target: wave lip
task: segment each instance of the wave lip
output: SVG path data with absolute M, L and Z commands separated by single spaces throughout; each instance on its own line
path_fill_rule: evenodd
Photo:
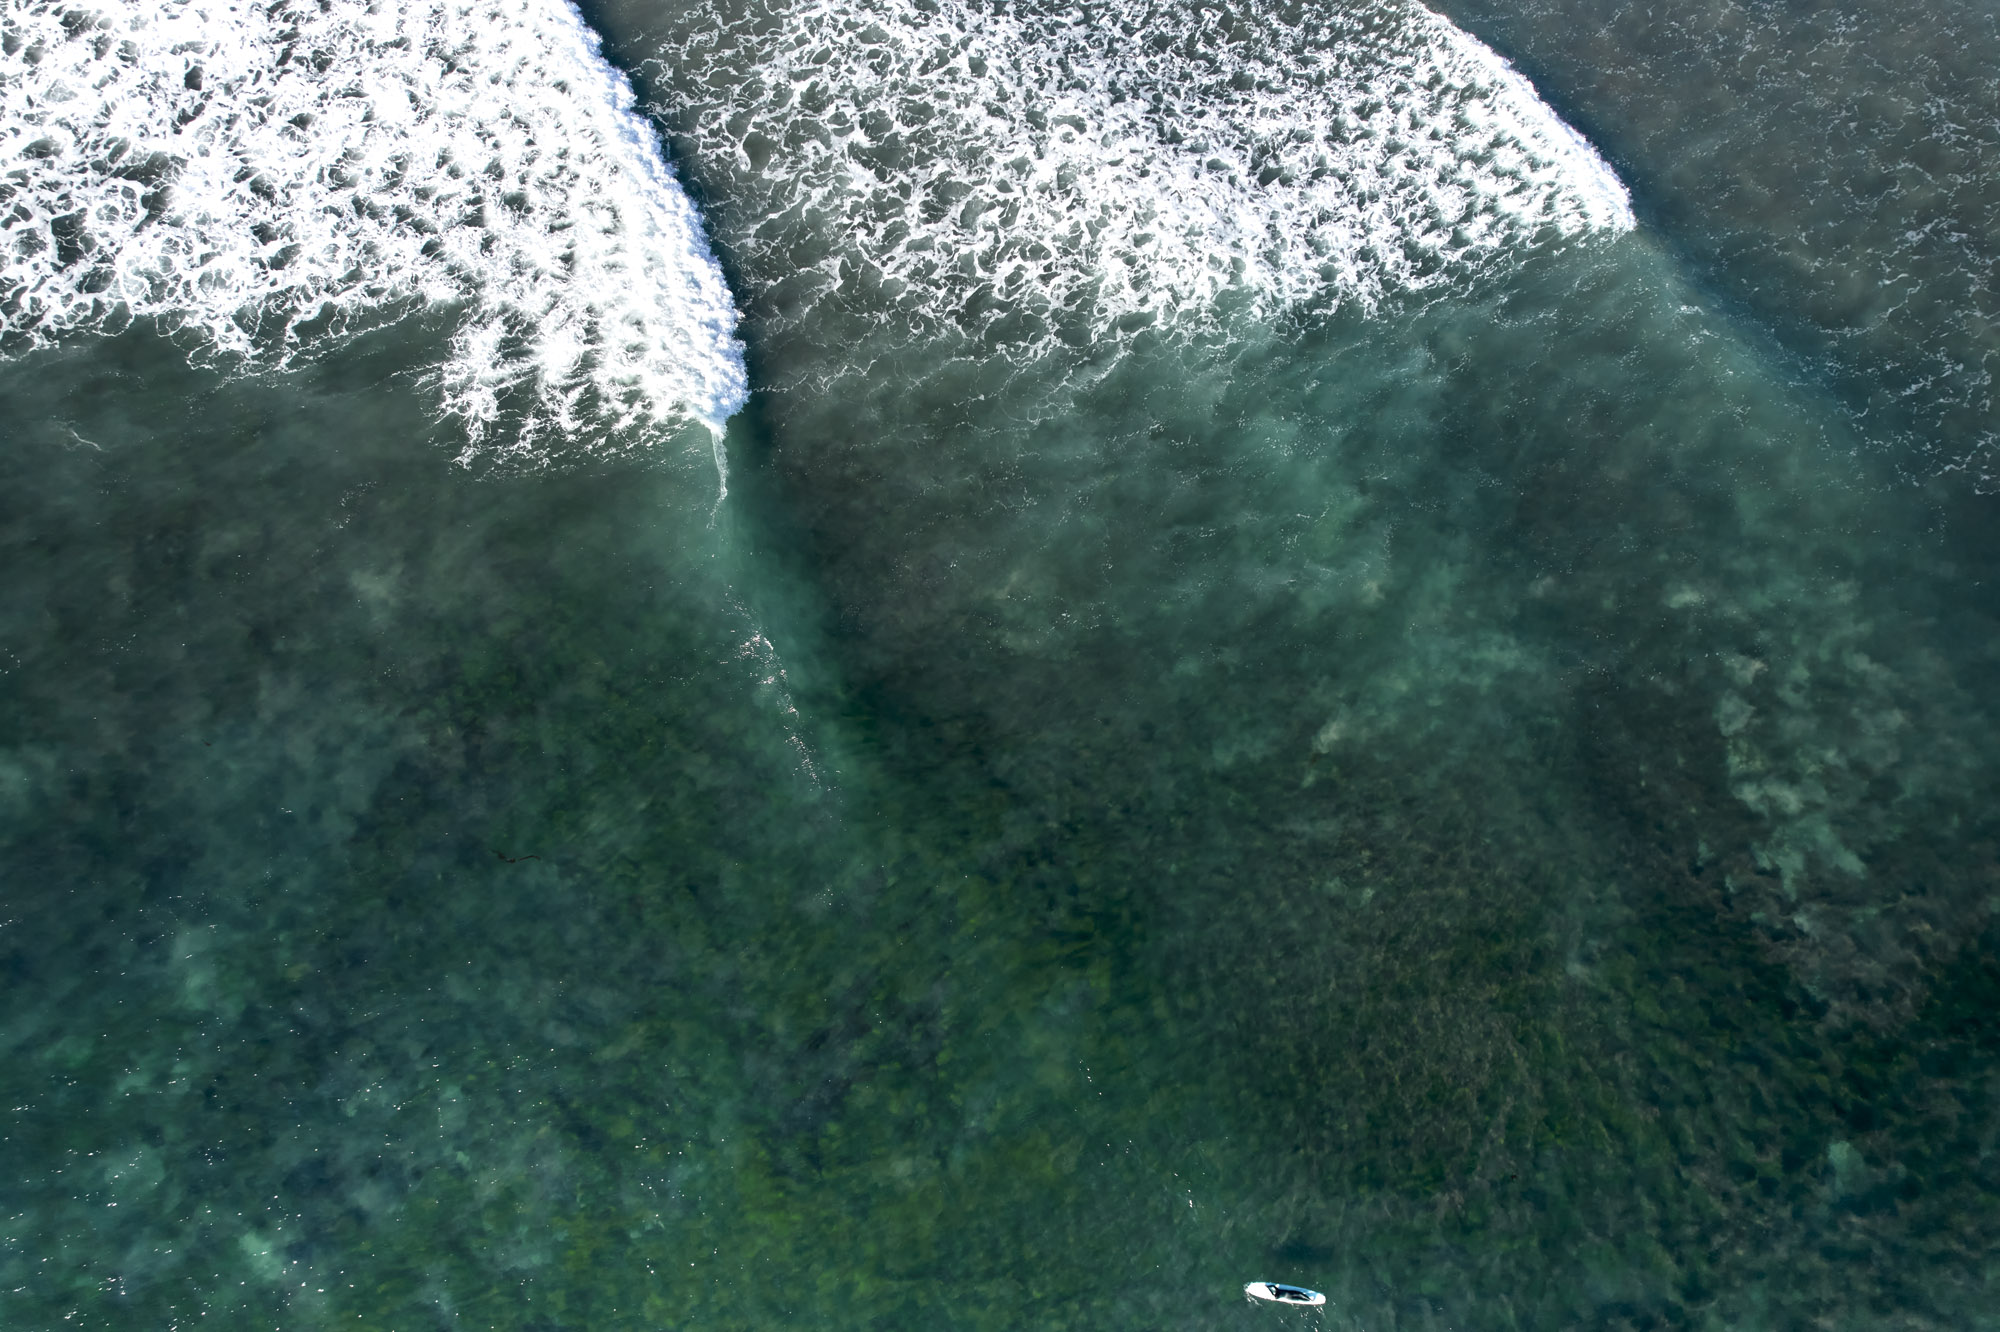
M 91 7 L 51 0 L 12 0 L 0 14 L 0 332 L 14 350 L 146 317 L 193 336 L 202 351 L 244 364 L 277 365 L 422 302 L 462 311 L 448 360 L 434 373 L 445 410 L 466 423 L 469 455 L 492 451 L 538 462 L 559 433 L 612 438 L 693 420 L 718 432 L 748 392 L 733 300 L 698 221 L 623 77 L 602 59 L 596 39 L 567 0 L 278 1 L 170 0 Z

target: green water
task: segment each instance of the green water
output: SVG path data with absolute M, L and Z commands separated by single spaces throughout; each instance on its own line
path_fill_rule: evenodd
M 1921 481 L 1844 394 L 1646 230 L 1620 239 L 1539 247 L 1441 299 L 1026 351 L 837 304 L 796 321 L 781 289 L 742 273 L 755 396 L 730 427 L 725 501 L 699 434 L 601 465 L 470 472 L 422 377 L 449 322 L 406 321 L 279 378 L 223 378 L 148 329 L 0 364 L 5 567 L 0 599 L 0 1034 L 0 1325 L 25 1328 L 1989 1328 L 2000 1222 L 2000 833 L 1991 806 L 1996 649 L 1989 503 L 1950 474 Z M 728 265 L 750 252 L 721 167 L 687 163 Z M 1292 1280 L 1328 1293 L 1321 1315 L 1245 1305 L 1248 1279 Z M 648 38 L 616 12 L 602 17 L 633 67 Z

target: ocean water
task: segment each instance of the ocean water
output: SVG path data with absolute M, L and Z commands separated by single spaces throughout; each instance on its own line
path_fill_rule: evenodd
M 10 1328 L 1981 1328 L 2000 1324 L 2000 730 L 1991 464 L 1998 32 L 1989 6 L 1719 4 L 1667 14 L 1610 0 L 1313 5 L 791 0 L 6 2 L 0 9 L 0 997 L 0 1324 Z M 1316 1314 L 1245 1303 L 1260 1278 L 1325 1291 Z

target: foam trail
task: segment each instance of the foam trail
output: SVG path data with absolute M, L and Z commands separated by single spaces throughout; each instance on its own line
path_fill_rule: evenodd
M 1632 229 L 1627 191 L 1603 159 L 1502 58 L 1436 14 L 1414 3 L 1358 4 L 1327 13 L 1259 2 L 1199 6 L 1115 0 L 1049 8 L 992 0 L 710 0 L 678 10 L 659 56 L 672 121 L 727 204 L 726 235 L 781 325 L 826 302 L 1030 340 L 1054 327 L 1092 341 L 1147 322 L 1202 325 L 1226 306 L 1268 314 L 1329 303 L 1373 306 L 1408 293 L 1447 290 L 1524 245 Z
M 698 422 L 718 432 L 747 394 L 733 301 L 696 216 L 622 76 L 600 57 L 597 40 L 566 0 L 278 0 L 167 0 L 109 5 L 3 0 L 0 24 L 0 338 L 14 351 L 147 316 L 193 337 L 200 351 L 242 365 L 275 366 L 424 302 L 461 311 L 449 358 L 435 373 L 444 409 L 467 425 L 469 450 L 535 464 L 562 447 L 626 448 L 658 430 Z

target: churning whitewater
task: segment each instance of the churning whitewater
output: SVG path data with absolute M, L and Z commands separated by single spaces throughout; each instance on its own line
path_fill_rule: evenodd
M 436 373 L 443 408 L 467 425 L 469 449 L 534 463 L 554 448 L 627 446 L 659 429 L 698 421 L 717 431 L 747 393 L 734 306 L 693 207 L 664 161 L 623 77 L 600 58 L 596 39 L 565 0 L 342 0 L 261 5 L 205 0 L 91 5 L 6 0 L 0 79 L 0 334 L 14 352 L 147 316 L 192 337 L 199 351 L 241 365 L 274 366 L 424 302 L 462 311 L 450 358 Z
M 688 6 L 665 50 L 675 104 L 659 107 L 705 174 L 722 179 L 749 288 L 797 316 L 832 294 L 907 319 L 1032 339 L 1055 328 L 1081 343 L 1154 321 L 1199 328 L 1227 301 L 1264 316 L 1329 298 L 1363 304 L 1458 283 L 1522 243 L 1632 227 L 1626 191 L 1603 160 L 1497 55 L 1421 5 L 1392 3 L 1310 18 L 1264 7 L 1186 10 L 1099 3 L 1059 16 L 955 1 L 713 2 Z M 425 302 L 461 311 L 451 355 L 435 374 L 443 410 L 466 423 L 469 451 L 537 462 L 560 440 L 631 443 L 651 430 L 696 420 L 718 430 L 747 394 L 734 302 L 695 213 L 618 74 L 567 0 L 237 4 L 198 0 L 131 6 L 6 0 L 0 82 L 0 337 L 15 351 L 148 317 L 191 337 L 199 353 L 270 367 Z
M 972 0 L 709 0 L 678 10 L 658 56 L 672 104 L 657 107 L 727 206 L 717 225 L 768 317 L 790 324 L 833 297 L 894 319 L 981 330 L 998 339 L 1032 341 L 1051 323 L 1082 344 L 1152 321 L 1199 328 L 1227 303 L 1267 316 L 1327 301 L 1373 307 L 1391 296 L 1450 289 L 1526 243 L 1631 229 L 1629 195 L 1605 161 L 1497 54 L 1421 5 L 1392 2 L 1305 13 L 1275 5 L 1175 6 L 1100 0 L 1051 12 Z

